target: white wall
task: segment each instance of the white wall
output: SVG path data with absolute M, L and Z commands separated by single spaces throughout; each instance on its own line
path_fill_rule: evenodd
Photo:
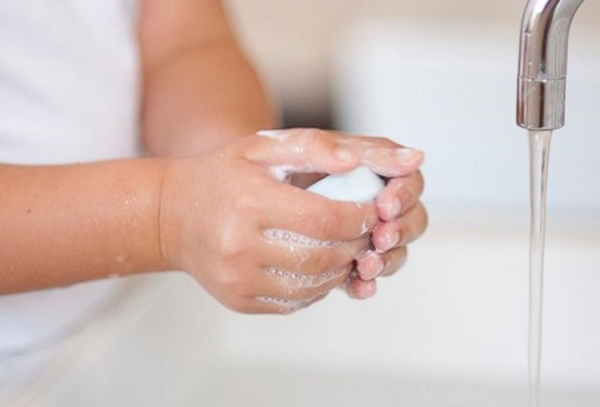
M 323 0 L 316 1 L 298 0 L 275 1 L 271 0 L 227 0 L 242 39 L 253 59 L 257 62 L 275 93 L 287 107 L 303 117 L 322 116 L 328 113 L 331 56 L 336 51 L 336 39 L 353 22 L 385 17 L 403 23 L 432 19 L 459 22 L 465 26 L 475 23 L 503 25 L 516 30 L 525 4 L 524 0 Z M 596 1 L 586 1 L 577 17 L 576 31 L 596 26 L 600 20 L 600 4 Z
M 431 204 L 475 208 L 487 207 L 520 208 L 527 206 L 528 190 L 528 154 L 527 133 L 515 125 L 516 73 L 518 53 L 518 32 L 497 25 L 461 24 L 434 20 L 408 24 L 390 20 L 373 20 L 349 28 L 346 35 L 339 43 L 335 68 L 335 102 L 339 126 L 351 132 L 387 135 L 402 143 L 423 149 L 427 155 L 424 171 L 427 183 L 425 198 Z M 600 215 L 600 81 L 600 29 L 575 32 L 570 46 L 567 98 L 567 125 L 554 133 L 550 162 L 549 197 L 550 210 L 562 210 L 596 217 Z

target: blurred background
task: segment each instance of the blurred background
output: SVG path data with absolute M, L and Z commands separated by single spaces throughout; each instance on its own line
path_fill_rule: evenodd
M 243 43 L 262 73 L 275 98 L 281 103 L 284 126 L 312 126 L 393 137 L 401 143 L 424 149 L 428 154 L 425 170 L 428 180 L 426 198 L 430 204 L 475 205 L 520 208 L 527 206 L 527 143 L 525 133 L 514 124 L 515 86 L 520 22 L 525 2 L 520 0 L 497 1 L 387 0 L 365 1 L 326 0 L 316 3 L 297 0 L 283 2 L 228 0 L 229 5 Z M 576 211 L 585 206 L 587 219 L 591 215 L 597 218 L 600 210 L 600 166 L 597 153 L 600 149 L 598 113 L 600 42 L 600 5 L 587 0 L 579 11 L 572 28 L 569 64 L 569 85 L 567 99 L 567 126 L 555 136 L 550 195 L 553 208 Z
M 385 136 L 426 151 L 424 202 L 430 211 L 430 228 L 410 249 L 409 262 L 397 276 L 380 281 L 378 296 L 366 302 L 350 301 L 341 291 L 332 293 L 323 303 L 290 317 L 238 315 L 223 309 L 184 275 L 154 276 L 132 292 L 117 318 L 101 320 L 73 343 L 57 366 L 59 370 L 79 360 L 59 386 L 50 374 L 40 385 L 54 384 L 50 398 L 55 397 L 62 405 L 160 405 L 261 406 L 359 405 L 396 406 L 526 406 L 528 277 L 528 157 L 526 131 L 517 128 L 514 118 L 519 26 L 525 2 L 520 0 L 284 0 L 227 0 L 241 40 L 278 102 L 285 127 L 312 126 Z M 551 155 L 546 260 L 546 284 L 542 379 L 545 406 L 600 406 L 600 107 L 600 1 L 586 1 L 577 15 L 571 33 L 567 103 L 567 125 L 554 135 Z

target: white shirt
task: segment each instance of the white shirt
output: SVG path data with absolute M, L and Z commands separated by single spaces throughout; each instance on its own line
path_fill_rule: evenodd
M 0 162 L 19 164 L 48 164 L 82 162 L 138 155 L 139 68 L 136 38 L 136 0 L 0 0 Z M 3 393 L 27 380 L 26 363 L 19 363 L 19 359 L 61 339 L 91 319 L 109 300 L 121 284 L 119 279 L 79 284 L 72 287 L 0 296 L 0 402 Z M 0 234 L 11 232 L 0 225 Z

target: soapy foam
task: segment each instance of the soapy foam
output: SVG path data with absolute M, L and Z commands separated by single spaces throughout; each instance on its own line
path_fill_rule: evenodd
M 257 136 L 269 138 L 274 140 L 281 141 L 286 140 L 289 136 L 289 135 L 286 131 L 282 130 L 261 130 L 255 133 Z
M 288 165 L 281 165 L 277 166 L 270 166 L 269 169 L 277 181 L 284 183 L 289 183 L 289 178 L 292 173 L 296 172 L 297 169 L 292 166 Z
M 325 241 L 298 234 L 290 231 L 278 229 L 268 229 L 264 231 L 265 237 L 271 241 L 279 244 L 288 245 L 291 247 L 306 248 L 320 248 L 333 247 L 339 244 L 339 241 Z
M 323 285 L 344 275 L 345 271 L 345 268 L 329 271 L 315 275 L 308 275 L 295 272 L 292 272 L 279 268 L 272 267 L 265 270 L 268 275 L 278 279 L 279 283 L 283 285 L 287 288 L 293 288 L 297 289 L 306 288 L 315 288 Z
M 312 299 L 302 301 L 300 300 L 292 300 L 274 297 L 258 296 L 256 300 L 266 303 L 272 304 L 280 307 L 279 312 L 283 314 L 289 314 L 295 312 L 308 306 L 316 298 L 310 298 Z

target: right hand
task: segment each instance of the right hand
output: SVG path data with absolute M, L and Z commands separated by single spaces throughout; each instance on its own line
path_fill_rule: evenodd
M 364 163 L 361 156 L 361 141 L 355 137 L 309 129 L 298 129 L 271 133 L 269 137 L 248 136 L 199 156 L 172 160 L 167 167 L 161 189 L 161 205 L 159 218 L 160 248 L 163 257 L 172 268 L 186 271 L 220 302 L 229 308 L 243 313 L 287 313 L 308 305 L 322 298 L 332 289 L 346 281 L 358 254 L 364 252 L 370 244 L 369 235 L 378 222 L 377 210 L 374 203 L 357 204 L 330 200 L 286 183 L 277 175 L 295 173 L 323 173 L 330 174 L 347 172 Z M 388 162 L 393 155 L 384 153 L 373 163 L 373 167 L 390 167 Z

